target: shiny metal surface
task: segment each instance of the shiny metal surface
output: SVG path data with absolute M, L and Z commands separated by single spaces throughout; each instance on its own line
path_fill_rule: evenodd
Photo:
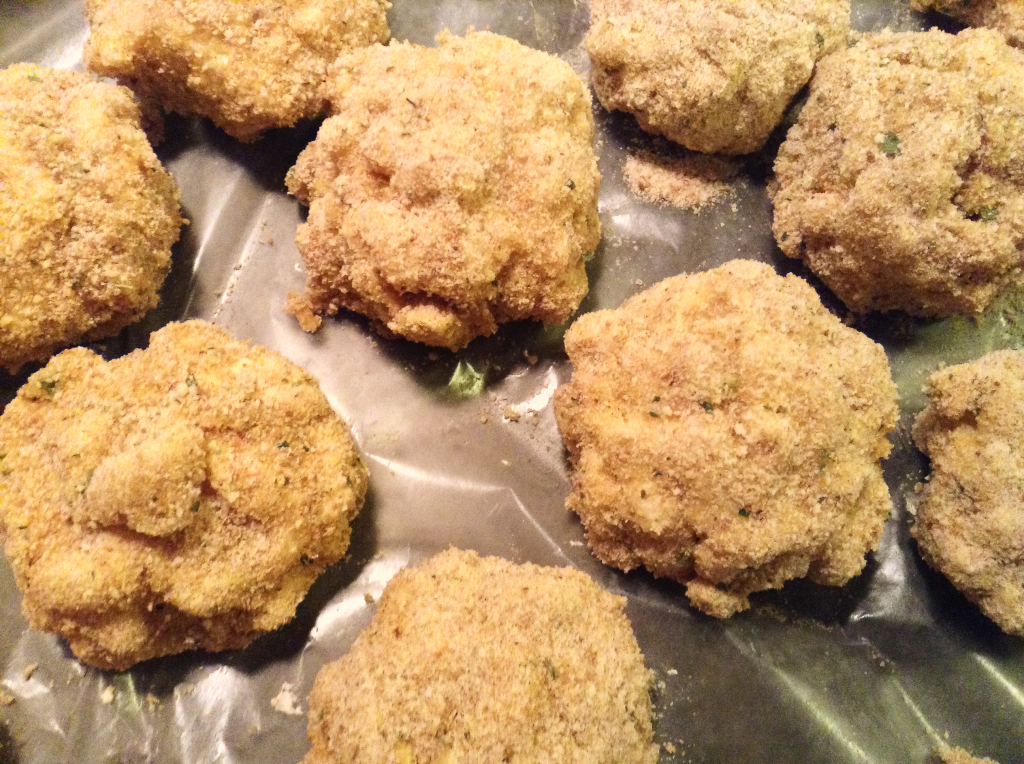
M 722 622 L 690 610 L 680 586 L 639 573 L 624 575 L 601 566 L 587 551 L 579 521 L 562 506 L 568 490 L 566 457 L 552 415 L 551 392 L 571 374 L 560 343 L 564 328 L 514 324 L 456 354 L 377 338 L 357 316 L 328 320 L 318 335 L 306 335 L 283 309 L 285 294 L 304 285 L 293 233 L 304 212 L 284 191 L 284 175 L 317 126 L 276 131 L 254 145 L 241 145 L 204 121 L 171 117 L 158 154 L 179 182 L 186 216 L 192 221 L 175 250 L 174 267 L 156 312 L 98 348 L 111 357 L 146 344 L 149 332 L 178 317 L 202 317 L 282 353 L 315 375 L 336 410 L 347 419 L 371 469 L 371 496 L 355 524 L 350 555 L 316 583 L 293 622 L 244 651 L 214 655 L 189 654 L 151 661 L 121 675 L 82 668 L 58 637 L 27 631 L 9 566 L 0 562 L 0 685 L 16 702 L 0 709 L 0 762 L 248 762 L 298 762 L 308 749 L 304 716 L 284 715 L 270 705 L 286 681 L 292 684 L 302 710 L 318 668 L 343 654 L 374 613 L 364 594 L 376 596 L 399 568 L 453 544 L 522 561 L 579 567 L 608 589 L 629 596 L 628 611 L 649 666 L 658 674 L 656 739 L 676 746 L 661 762 L 802 762 L 846 764 L 923 762 L 939 742 L 950 742 L 1007 764 L 1024 761 L 1024 643 L 999 631 L 919 559 L 908 533 L 908 502 L 927 465 L 908 440 L 909 423 L 923 404 L 920 383 L 938 363 L 968 360 L 991 348 L 1023 344 L 1010 299 L 980 321 L 918 322 L 875 317 L 860 327 L 886 347 L 901 392 L 903 416 L 885 472 L 897 509 L 864 575 L 840 590 L 794 581 L 783 590 L 755 597 L 755 610 Z M 735 257 L 762 259 L 784 272 L 803 272 L 774 248 L 765 183 L 782 132 L 764 153 L 747 158 L 735 195 L 699 214 L 645 204 L 629 194 L 620 175 L 627 148 L 651 144 L 624 115 L 608 115 L 596 106 L 604 241 L 588 268 L 592 290 L 581 310 L 615 307 L 628 296 L 669 275 L 706 269 Z M 440 29 L 489 28 L 565 58 L 585 77 L 589 64 L 580 44 L 587 28 L 588 6 L 566 0 L 395 0 L 389 18 L 394 38 L 429 44 Z M 86 27 L 79 2 L 0 2 L 0 66 L 23 60 L 79 69 Z M 854 1 L 854 27 L 914 29 L 938 21 L 912 13 L 897 2 Z M 27 374 L 0 378 L 0 404 L 9 400 Z M 476 373 L 483 385 L 448 384 Z

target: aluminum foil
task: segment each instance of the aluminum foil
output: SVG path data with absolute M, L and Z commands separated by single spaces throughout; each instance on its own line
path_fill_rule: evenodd
M 283 309 L 286 294 L 305 283 L 293 235 L 305 212 L 284 191 L 284 176 L 318 125 L 274 131 L 255 145 L 241 145 L 205 121 L 170 117 L 159 155 L 182 187 L 182 204 L 191 224 L 183 233 L 159 309 L 120 336 L 94 347 L 109 358 L 146 345 L 149 333 L 171 320 L 199 316 L 284 354 L 316 376 L 334 408 L 348 421 L 371 470 L 370 496 L 354 527 L 350 554 L 315 583 L 294 621 L 242 651 L 217 654 L 192 653 L 151 661 L 119 675 L 81 667 L 58 636 L 28 631 L 10 569 L 0 561 L 0 688 L 15 701 L 0 708 L 0 763 L 299 762 L 308 749 L 305 713 L 312 683 L 322 664 L 342 656 L 373 615 L 375 599 L 394 572 L 452 544 L 520 561 L 575 566 L 630 600 L 627 610 L 648 664 L 657 673 L 655 738 L 665 746 L 661 762 L 815 762 L 845 764 L 924 762 L 938 744 L 951 743 L 1006 764 L 1024 761 L 1024 641 L 1006 636 L 920 559 L 907 530 L 915 488 L 928 466 L 909 441 L 909 424 L 924 404 L 920 383 L 941 362 L 962 362 L 993 348 L 1023 345 L 1011 297 L 978 322 L 875 319 L 859 327 L 886 347 L 902 397 L 903 417 L 884 471 L 897 509 L 863 575 L 839 590 L 795 581 L 781 591 L 755 596 L 754 610 L 720 622 L 689 608 L 681 587 L 640 572 L 625 575 L 602 566 L 588 553 L 579 521 L 565 510 L 567 459 L 552 415 L 551 394 L 572 373 L 561 344 L 565 327 L 514 324 L 456 354 L 374 336 L 365 321 L 351 315 L 330 319 L 317 335 L 306 335 Z M 604 240 L 588 269 L 592 289 L 581 311 L 610 307 L 669 275 L 708 269 L 735 257 L 761 259 L 783 272 L 805 273 L 775 249 L 765 186 L 782 129 L 764 152 L 747 158 L 732 196 L 698 214 L 642 202 L 628 192 L 621 175 L 626 151 L 652 146 L 628 116 L 606 114 L 596 103 Z M 388 18 L 394 38 L 430 45 L 440 30 L 490 29 L 560 56 L 586 78 L 589 64 L 581 44 L 588 25 L 588 5 L 567 0 L 396 0 Z M 87 28 L 79 2 L 0 2 L 0 67 L 20 60 L 78 69 Z M 854 0 L 853 21 L 858 30 L 924 28 L 941 20 L 912 13 L 902 3 Z M 0 405 L 9 401 L 28 373 L 0 377 Z M 842 307 L 812 279 L 830 307 Z

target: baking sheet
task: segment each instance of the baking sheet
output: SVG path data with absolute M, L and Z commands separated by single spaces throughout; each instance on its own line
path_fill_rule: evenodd
M 562 505 L 569 490 L 566 457 L 552 415 L 551 394 L 571 373 L 560 342 L 565 327 L 513 324 L 457 354 L 379 338 L 355 315 L 331 319 L 317 335 L 306 335 L 283 309 L 285 295 L 305 283 L 293 237 L 304 212 L 284 191 L 283 177 L 318 125 L 272 132 L 256 145 L 241 145 L 205 121 L 171 117 L 159 155 L 182 187 L 182 205 L 192 225 L 184 229 L 160 306 L 142 322 L 95 348 L 111 358 L 147 344 L 148 334 L 174 318 L 201 317 L 282 353 L 315 375 L 335 409 L 348 421 L 371 470 L 371 489 L 346 558 L 316 582 L 294 621 L 241 652 L 171 656 L 119 674 L 82 668 L 56 636 L 27 631 L 10 568 L 0 561 L 0 685 L 16 702 L 0 709 L 0 762 L 195 762 L 298 762 L 308 750 L 305 715 L 283 714 L 270 704 L 288 682 L 303 713 L 318 668 L 343 654 L 374 613 L 364 594 L 378 595 L 395 571 L 453 544 L 520 561 L 576 566 L 630 601 L 627 610 L 649 666 L 657 672 L 655 738 L 676 747 L 661 762 L 923 762 L 937 745 L 948 741 L 1005 764 L 1024 761 L 1024 642 L 1004 635 L 918 558 L 908 531 L 908 501 L 928 465 L 909 443 L 908 424 L 924 404 L 920 382 L 938 363 L 967 361 L 992 348 L 1024 345 L 1012 295 L 978 322 L 872 319 L 860 327 L 886 347 L 900 391 L 903 417 L 884 471 L 897 509 L 863 575 L 840 590 L 794 581 L 781 591 L 754 596 L 754 610 L 720 622 L 689 609 L 681 586 L 638 572 L 626 575 L 601 566 L 587 551 L 579 521 Z M 735 257 L 761 259 L 782 272 L 807 274 L 777 251 L 770 233 L 771 209 L 764 188 L 781 131 L 766 151 L 747 159 L 733 196 L 699 214 L 648 204 L 630 195 L 620 176 L 626 151 L 652 145 L 627 116 L 607 114 L 596 105 L 604 241 L 588 267 L 592 290 L 581 311 L 610 307 L 666 276 L 708 269 Z M 439 30 L 490 29 L 565 58 L 583 77 L 590 66 L 580 44 L 587 28 L 588 5 L 561 0 L 396 0 L 388 17 L 394 38 L 430 45 Z M 86 25 L 78 2 L 0 2 L 0 67 L 21 60 L 79 69 Z M 855 29 L 915 29 L 943 21 L 909 12 L 902 3 L 853 1 Z M 7 403 L 29 370 L 15 377 L 0 376 L 0 403 Z M 828 306 L 841 309 L 834 299 L 819 287 Z

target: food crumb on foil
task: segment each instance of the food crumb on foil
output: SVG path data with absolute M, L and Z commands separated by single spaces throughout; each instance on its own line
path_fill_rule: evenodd
M 6 690 L 0 687 L 0 706 L 9 706 L 13 704 L 16 700 L 14 696 Z
M 277 711 L 283 714 L 295 716 L 302 715 L 303 711 L 297 704 L 297 697 L 294 692 L 292 683 L 284 682 L 279 693 L 271 701 L 271 706 Z
M 713 156 L 691 154 L 675 157 L 665 157 L 646 152 L 639 152 L 628 157 L 623 168 L 624 179 L 633 193 L 646 201 L 674 206 L 685 210 L 698 211 L 733 192 L 732 182 L 739 173 L 739 164 L 735 161 Z
M 25 681 L 29 681 L 32 677 L 38 668 L 38 664 L 28 664 L 23 670 L 22 676 Z
M 113 686 L 107 686 L 101 695 L 101 700 L 104 705 L 108 705 L 112 704 L 115 698 L 115 691 Z

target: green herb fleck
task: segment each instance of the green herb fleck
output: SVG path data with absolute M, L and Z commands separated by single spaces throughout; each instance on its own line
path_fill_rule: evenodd
M 654 396 L 653 401 L 655 402 L 659 402 L 660 400 L 660 396 Z
M 710 413 L 714 411 L 714 406 L 711 402 L 707 401 L 702 401 L 701 404 L 702 408 L 707 412 Z
M 979 215 L 982 221 L 992 221 L 998 218 L 1000 212 L 995 208 L 991 207 L 981 208 Z
M 815 39 L 816 45 L 821 49 L 824 45 L 825 41 L 824 37 L 820 31 L 815 31 Z
M 833 460 L 833 456 L 831 450 L 827 448 L 823 448 L 818 451 L 818 467 L 819 471 L 823 471 Z
M 716 590 L 723 592 L 729 592 L 729 586 L 725 583 L 720 582 L 716 584 Z
M 280 449 L 285 449 L 289 448 L 289 442 L 285 440 L 281 441 L 277 443 L 277 448 Z
M 190 374 L 186 378 L 185 382 L 188 387 L 193 387 L 197 386 L 197 381 L 194 375 Z
M 573 180 L 569 179 L 568 179 L 565 184 L 567 188 L 571 191 L 575 190 L 576 186 Z
M 40 380 L 40 386 L 49 398 L 53 396 L 57 385 L 57 380 L 55 379 Z
M 464 360 L 460 360 L 453 373 L 448 384 L 448 390 L 458 398 L 468 398 L 478 396 L 484 390 L 484 374 L 476 371 L 470 363 Z
M 191 505 L 190 510 L 193 513 L 198 513 L 200 509 L 201 504 L 199 500 L 195 500 Z
M 557 669 L 550 660 L 545 659 L 544 664 L 552 680 L 557 679 L 558 675 Z
M 658 413 L 652 411 L 648 413 L 652 418 L 656 418 L 659 416 Z
M 686 566 L 690 564 L 692 559 L 693 554 L 692 550 L 683 550 L 677 554 L 676 563 L 681 566 Z
M 741 508 L 738 513 L 740 516 L 745 518 L 750 516 L 750 512 L 746 509 L 745 508 Z
M 894 157 L 902 153 L 900 139 L 894 133 L 887 133 L 879 145 L 881 151 L 890 157 Z
M 312 558 L 304 553 L 300 558 L 300 562 L 302 566 L 307 566 L 312 563 Z
M 37 83 L 41 82 L 41 78 L 37 75 L 34 73 L 28 75 L 28 81 L 35 83 Z

